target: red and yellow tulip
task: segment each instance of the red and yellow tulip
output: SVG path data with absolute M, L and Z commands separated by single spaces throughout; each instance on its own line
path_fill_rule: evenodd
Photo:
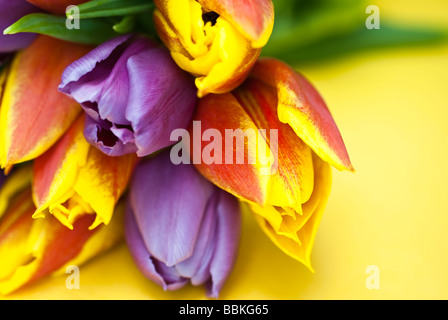
M 65 68 L 72 62 L 88 52 L 89 47 L 70 43 L 44 36 L 39 36 L 29 47 L 16 54 L 11 64 L 0 78 L 0 83 L 3 78 L 5 82 L 0 103 L 0 165 L 8 171 L 13 165 L 34 159 L 42 154 L 52 146 L 66 131 L 81 112 L 81 108 L 78 103 L 58 91 L 61 76 Z
M 27 166 L 14 171 L 8 179 L 0 193 L 0 259 L 1 263 L 0 274 L 0 294 L 8 294 L 31 282 L 50 274 L 65 273 L 66 267 L 72 265 L 79 266 L 101 253 L 111 248 L 123 239 L 123 213 L 124 206 L 120 204 L 116 209 L 113 220 L 108 227 L 101 226 L 93 230 L 88 229 L 95 217 L 86 214 L 74 224 L 73 230 L 68 229 L 51 216 L 44 219 L 33 219 L 32 215 L 35 210 L 31 195 L 31 168 Z
M 33 197 L 36 208 L 33 217 L 45 217 L 47 212 L 51 213 L 63 224 L 71 229 L 79 218 L 87 214 L 96 214 L 96 219 L 90 227 L 92 229 L 103 223 L 107 225 L 111 221 L 114 209 L 120 198 L 127 187 L 132 171 L 137 161 L 137 156 L 133 154 L 119 157 L 109 157 L 90 145 L 85 139 L 83 133 L 85 116 L 80 116 L 62 138 L 46 153 L 34 160 L 33 167 Z
M 239 164 L 196 163 L 197 167 L 202 174 L 211 181 L 249 204 L 264 231 L 284 252 L 303 263 L 311 269 L 310 256 L 316 232 L 331 189 L 331 165 L 340 170 L 353 170 L 345 145 L 334 120 L 323 99 L 306 78 L 278 60 L 265 58 L 258 61 L 245 84 L 230 93 L 219 95 L 209 95 L 201 100 L 194 119 L 200 121 L 202 132 L 211 129 L 220 131 L 223 137 L 228 129 L 254 129 L 277 130 L 278 140 L 274 146 L 269 135 L 265 135 L 255 144 L 265 144 L 264 149 L 276 153 L 277 164 L 271 174 L 265 175 L 260 174 L 260 162 Z M 233 142 L 226 139 L 225 150 L 229 149 L 236 153 Z M 250 147 L 244 150 L 246 160 L 254 156 L 250 154 Z M 202 144 L 199 150 L 193 150 L 193 156 L 204 149 Z M 248 141 L 246 146 L 252 142 Z
M 173 58 L 181 68 L 196 76 L 196 85 L 198 89 L 198 96 L 202 97 L 210 93 L 223 93 L 231 91 L 244 81 L 260 54 L 262 48 L 267 42 L 273 30 L 274 18 L 273 4 L 271 0 L 255 0 L 243 1 L 227 0 L 223 1 L 213 0 L 155 0 L 157 8 L 154 14 L 154 21 L 160 37 L 171 52 Z

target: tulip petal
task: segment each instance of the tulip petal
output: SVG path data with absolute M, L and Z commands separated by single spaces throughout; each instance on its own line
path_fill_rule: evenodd
M 126 119 L 132 123 L 136 144 L 139 156 L 146 156 L 173 144 L 170 138 L 172 132 L 176 129 L 187 128 L 191 121 L 197 101 L 194 84 L 190 75 L 180 70 L 172 60 L 166 50 L 161 48 L 156 48 L 131 57 L 127 64 L 129 74 L 130 88 L 128 106 L 126 113 Z
M 192 256 L 206 209 L 207 200 L 210 196 L 213 189 L 212 185 L 197 173 L 194 167 L 190 165 L 182 165 L 176 166 L 171 163 L 169 153 L 164 153 L 146 162 L 141 164 L 136 168 L 131 185 L 130 194 L 131 206 L 147 249 L 154 258 L 164 263 L 168 268 L 186 260 Z M 172 201 L 172 194 L 176 195 L 176 201 Z M 165 194 L 166 190 L 170 190 L 170 194 Z
M 91 119 L 86 120 L 85 136 L 88 141 L 104 153 L 113 156 L 135 153 L 142 157 L 153 153 L 172 144 L 170 137 L 172 131 L 179 128 L 187 128 L 196 104 L 196 95 L 192 77 L 178 68 L 171 58 L 168 51 L 146 38 L 122 36 L 105 43 L 69 66 L 65 72 L 59 89 L 79 102 Z
M 13 233 L 16 237 L 6 242 L 3 234 L 0 240 L 0 247 L 1 261 L 10 263 L 8 275 L 4 274 L 0 281 L 0 293 L 7 294 L 58 269 L 68 261 L 76 256 L 81 250 L 84 244 L 94 231 L 89 231 L 88 227 L 94 219 L 90 216 L 85 216 L 76 222 L 72 231 L 65 227 L 52 217 L 44 219 L 31 219 L 33 207 L 30 190 L 28 190 L 28 205 L 21 218 L 15 221 L 15 223 L 9 227 L 7 235 Z M 16 258 L 9 260 L 12 255 L 16 255 Z M 16 246 L 16 243 L 21 244 Z
M 4 0 L 0 0 L 0 52 L 12 52 L 26 47 L 35 39 L 36 35 L 29 33 L 25 33 L 13 35 L 4 35 L 3 31 L 15 22 L 24 16 L 39 11 L 39 9 L 23 0 L 19 1 Z
M 345 170 L 354 171 L 342 137 L 336 124 L 330 112 L 322 98 L 316 90 L 303 75 L 299 74 L 284 63 L 275 59 L 269 58 L 259 59 L 250 76 L 278 89 L 278 117 L 281 122 L 289 124 L 300 138 L 309 146 L 324 160 L 328 162 L 340 170 Z
M 41 156 L 34 160 L 33 177 L 33 199 L 37 208 L 34 217 L 45 217 L 44 213 L 46 209 L 53 211 L 60 204 L 65 202 L 74 195 L 73 187 L 76 183 L 80 169 L 86 164 L 90 146 L 84 138 L 83 134 L 84 116 L 80 116 L 63 137 L 49 150 Z M 63 216 L 58 216 L 62 223 L 71 228 L 71 222 L 77 217 L 72 217 L 72 219 L 63 219 Z
M 107 226 L 101 226 L 95 229 L 95 231 L 91 236 L 84 244 L 78 255 L 69 261 L 57 271 L 55 271 L 55 274 L 66 274 L 66 268 L 72 265 L 80 266 L 101 254 L 109 250 L 124 239 L 124 221 L 125 201 L 120 201 L 115 208 L 113 218 Z
M 268 41 L 273 29 L 274 23 L 274 6 L 272 0 L 247 0 L 243 1 L 233 0 L 198 0 L 207 11 L 214 11 L 230 22 L 243 34 L 252 41 L 252 47 L 257 48 L 263 47 Z
M 157 8 L 154 13 L 154 21 L 159 36 L 171 52 L 172 57 L 179 67 L 197 77 L 196 84 L 198 91 L 198 97 L 203 97 L 210 93 L 220 94 L 232 91 L 245 80 L 261 52 L 261 46 L 253 47 L 253 43 L 241 33 L 237 26 L 224 18 L 218 19 L 212 24 L 204 19 L 204 9 L 198 1 L 182 0 L 172 0 L 170 1 L 155 1 Z
M 314 177 L 312 159 L 312 151 L 295 133 L 290 126 L 280 122 L 277 116 L 277 108 L 278 102 L 277 93 L 275 89 L 255 79 L 249 79 L 233 93 L 242 107 L 256 124 L 258 128 L 266 130 L 266 138 L 273 154 L 276 167 L 276 171 L 271 176 L 268 199 L 267 203 L 273 206 L 285 208 L 292 208 L 300 214 L 302 203 L 306 202 L 310 197 L 313 189 Z
M 94 223 L 90 228 L 95 228 L 102 223 L 108 225 L 112 218 L 115 206 L 127 187 L 137 159 L 136 155 L 132 154 L 119 157 L 109 157 L 96 149 L 90 148 L 86 163 L 79 171 L 76 182 L 73 189 L 93 210 L 96 214 L 96 218 Z
M 313 159 L 315 171 L 315 178 L 316 184 L 314 193 L 308 204 L 304 204 L 304 214 L 302 220 L 294 227 L 299 228 L 296 235 L 300 242 L 295 241 L 289 236 L 280 235 L 261 215 L 255 215 L 256 219 L 267 236 L 285 253 L 303 264 L 314 273 L 311 263 L 311 254 L 316 234 L 326 205 L 330 194 L 331 188 L 332 173 L 330 165 L 314 154 Z M 292 221 L 287 221 L 284 223 L 289 223 Z
M 50 148 L 70 126 L 81 111 L 80 106 L 74 101 L 57 91 L 61 75 L 67 65 L 81 56 L 87 51 L 87 47 L 69 43 L 43 36 L 39 36 L 28 48 L 16 55 L 9 70 L 8 76 L 1 103 L 0 120 L 0 163 L 2 167 L 9 167 L 15 164 L 36 158 Z
M 25 263 L 29 259 L 22 254 L 22 253 L 28 245 L 27 238 L 31 229 L 32 221 L 32 214 L 34 207 L 30 195 L 29 184 L 27 189 L 22 191 L 11 197 L 3 217 L 0 221 L 0 256 L 2 259 L 2 266 L 0 269 L 0 282 L 14 273 L 14 271 L 18 265 Z
M 218 224 L 218 228 L 216 231 L 216 243 L 212 261 L 210 266 L 211 282 L 208 289 L 209 296 L 217 298 L 220 291 L 231 272 L 235 263 L 237 256 L 240 237 L 241 225 L 241 215 L 238 201 L 228 193 L 221 191 L 219 195 L 220 198 L 217 206 Z
M 191 257 L 175 266 L 176 271 L 185 278 L 192 279 L 192 285 L 201 285 L 210 278 L 209 267 L 211 260 L 213 250 L 215 247 L 214 238 L 216 231 L 218 220 L 215 212 L 218 199 L 218 191 L 214 191 L 217 196 L 212 196 L 208 203 L 197 238 L 194 251 Z M 198 273 L 201 268 L 203 272 Z
M 166 271 L 162 270 L 163 266 L 157 260 L 153 259 L 145 244 L 144 240 L 137 225 L 135 217 L 128 202 L 125 215 L 125 235 L 129 250 L 137 266 L 144 276 L 164 288 L 164 290 L 174 290 L 179 289 L 188 283 L 188 279 L 184 279 L 170 275 Z M 164 281 L 166 276 L 171 282 Z
M 27 165 L 22 167 L 15 169 L 10 175 L 6 177 L 6 180 L 0 190 L 0 219 L 1 219 L 8 207 L 13 196 L 19 193 L 25 189 L 30 185 L 32 177 L 32 166 Z
M 251 118 L 231 93 L 219 95 L 210 95 L 200 100 L 194 119 L 200 126 L 200 132 L 195 132 L 195 127 L 189 131 L 194 140 L 192 157 L 194 164 L 201 174 L 218 186 L 239 198 L 245 199 L 262 205 L 266 202 L 270 176 L 262 173 L 266 168 L 260 163 L 256 148 L 257 144 L 267 144 L 264 140 L 258 138 L 258 128 Z M 216 132 L 221 139 L 225 139 L 214 151 L 216 159 L 206 160 L 208 155 L 203 153 L 207 146 L 207 142 L 195 140 L 201 138 L 209 130 Z M 228 139 L 233 132 L 238 137 L 243 138 L 243 134 L 247 134 L 247 139 L 244 143 L 244 151 L 238 145 L 238 139 Z M 244 155 L 243 161 L 238 161 L 238 155 Z M 241 132 L 241 136 L 236 133 Z M 269 146 L 265 149 L 269 151 Z
M 66 8 L 71 5 L 77 5 L 89 1 L 87 0 L 25 0 L 28 2 L 33 4 L 38 7 L 43 9 L 46 11 L 56 14 L 60 15 L 64 15 L 66 11 Z
M 103 223 L 107 225 L 110 221 L 116 204 L 126 188 L 137 159 L 135 155 L 131 155 L 120 157 L 109 157 L 89 145 L 83 135 L 84 116 L 81 116 L 59 142 L 46 153 L 34 161 L 33 195 L 37 208 L 35 217 L 44 217 L 44 212 L 47 208 L 67 227 L 72 228 L 73 222 L 81 215 L 88 213 L 96 213 L 97 216 L 95 222 L 91 227 L 92 229 Z

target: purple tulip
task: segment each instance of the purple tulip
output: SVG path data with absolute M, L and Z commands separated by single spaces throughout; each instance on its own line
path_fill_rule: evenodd
M 118 156 L 133 153 L 143 157 L 173 144 L 169 139 L 173 130 L 188 127 L 197 101 L 194 79 L 187 73 L 179 69 L 170 56 L 169 51 L 144 37 L 125 35 L 111 40 L 101 45 L 80 59 L 69 65 L 63 74 L 59 90 L 70 96 L 80 103 L 88 116 L 84 133 L 87 141 L 109 156 Z
M 27 33 L 21 33 L 13 35 L 4 35 L 3 31 L 24 16 L 36 12 L 40 12 L 39 8 L 35 7 L 24 0 L 0 0 L 0 53 L 11 52 L 21 49 L 29 45 L 33 41 L 36 36 L 35 34 Z
M 144 275 L 167 290 L 177 290 L 190 282 L 194 285 L 206 285 L 210 297 L 217 298 L 221 289 L 232 270 L 237 254 L 241 228 L 241 217 L 238 199 L 213 185 L 199 174 L 193 165 L 182 164 L 177 166 L 170 161 L 169 152 L 165 151 L 150 160 L 140 163 L 136 169 L 131 184 L 125 220 L 125 234 L 129 249 L 137 265 Z

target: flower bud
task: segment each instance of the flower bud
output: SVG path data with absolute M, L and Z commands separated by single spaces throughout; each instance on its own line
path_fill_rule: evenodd
M 157 8 L 154 14 L 155 25 L 159 35 L 165 44 L 170 50 L 173 58 L 182 69 L 188 71 L 196 77 L 196 85 L 198 89 L 198 96 L 202 97 L 210 93 L 223 93 L 231 91 L 244 81 L 260 54 L 262 48 L 267 42 L 273 30 L 274 16 L 273 4 L 271 0 L 250 0 L 241 2 L 237 0 L 155 0 Z
M 165 151 L 154 158 L 139 164 L 135 171 L 131 185 L 125 220 L 125 235 L 132 255 L 137 265 L 144 275 L 167 290 L 176 290 L 190 282 L 194 285 L 206 285 L 209 297 L 217 297 L 224 283 L 231 272 L 236 258 L 240 235 L 241 223 L 240 209 L 237 199 L 213 185 L 202 177 L 192 165 L 175 165 L 170 162 L 169 152 Z
M 250 205 L 264 231 L 283 251 L 311 268 L 310 255 L 316 232 L 331 189 L 331 165 L 341 170 L 353 170 L 347 151 L 337 126 L 324 101 L 317 91 L 305 78 L 283 63 L 274 59 L 261 59 L 245 83 L 230 93 L 219 95 L 210 95 L 200 100 L 194 119 L 201 124 L 201 134 L 216 131 L 225 139 L 222 149 L 211 148 L 206 141 L 193 145 L 192 157 L 196 167 L 207 179 Z M 213 152 L 217 154 L 225 154 L 225 162 L 194 161 L 198 154 L 203 156 Z M 259 149 L 269 154 L 273 161 L 260 161 L 261 157 L 256 154 Z M 238 139 L 228 138 L 229 132 L 239 131 L 245 133 Z M 227 162 L 236 158 L 244 159 L 243 163 Z M 263 162 L 269 166 L 263 167 Z M 239 139 L 241 145 L 236 144 Z
M 87 115 L 85 134 L 86 140 L 107 155 L 116 156 L 133 153 L 137 153 L 141 158 L 171 145 L 170 136 L 172 131 L 178 128 L 187 128 L 196 104 L 194 85 L 191 76 L 179 69 L 171 59 L 167 50 L 157 45 L 149 39 L 141 37 L 122 36 L 106 42 L 69 66 L 63 74 L 60 90 L 73 98 L 81 104 Z

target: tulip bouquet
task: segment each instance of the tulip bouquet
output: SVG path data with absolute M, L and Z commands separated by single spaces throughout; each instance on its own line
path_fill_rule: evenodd
M 260 56 L 263 48 L 268 42 L 274 26 L 274 3 L 269 0 L 92 0 L 0 0 L 0 135 L 0 164 L 4 171 L 0 193 L 0 293 L 8 294 L 37 279 L 63 271 L 69 265 L 80 265 L 125 240 L 133 259 L 143 274 L 166 290 L 177 290 L 189 283 L 206 286 L 208 296 L 217 298 L 238 256 L 242 208 L 251 212 L 264 232 L 283 252 L 312 269 L 310 257 L 317 230 L 330 194 L 332 169 L 353 171 L 343 140 L 334 120 L 321 95 L 305 77 L 280 60 Z M 241 137 L 243 149 L 233 145 Z M 187 136 L 200 142 L 190 144 Z M 70 27 L 77 20 L 78 28 Z

